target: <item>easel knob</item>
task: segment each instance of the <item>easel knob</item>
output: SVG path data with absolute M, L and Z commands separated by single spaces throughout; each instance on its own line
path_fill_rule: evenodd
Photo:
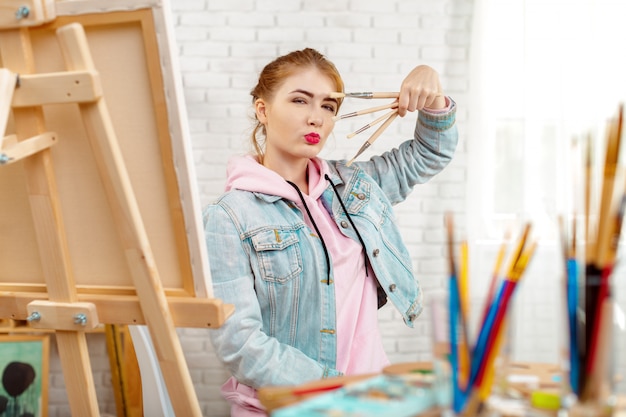
M 78 331 L 92 330 L 100 324 L 98 318 L 97 312 L 95 304 L 86 302 L 64 303 L 42 300 L 36 300 L 31 302 L 27 306 L 27 310 L 29 314 L 27 319 L 31 327 L 39 329 L 69 330 Z
M 24 19 L 28 17 L 30 13 L 30 8 L 27 6 L 23 5 L 19 7 L 15 14 L 17 20 L 19 20 Z
M 23 0 L 19 2 L 19 6 L 15 8 L 5 4 L 0 10 L 0 28 L 5 29 L 12 29 L 16 28 L 38 26 L 56 19 L 56 13 L 54 0 Z

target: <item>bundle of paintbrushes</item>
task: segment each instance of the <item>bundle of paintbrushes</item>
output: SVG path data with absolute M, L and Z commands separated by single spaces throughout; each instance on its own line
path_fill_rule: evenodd
M 461 268 L 457 269 L 454 240 L 454 229 L 451 214 L 446 217 L 448 241 L 450 276 L 449 283 L 449 330 L 451 375 L 453 388 L 452 405 L 455 413 L 470 416 L 477 415 L 478 408 L 487 399 L 494 381 L 494 365 L 503 344 L 507 319 L 515 290 L 536 248 L 536 242 L 529 242 L 530 223 L 524 227 L 518 242 L 510 256 L 508 269 L 502 270 L 502 266 L 507 250 L 505 241 L 501 246 L 491 279 L 490 287 L 479 326 L 476 339 L 473 344 L 469 339 L 468 324 L 469 299 L 468 294 L 468 255 L 467 242 L 461 243 Z
M 385 105 L 373 107 L 358 111 L 348 113 L 341 115 L 335 116 L 334 120 L 341 120 L 354 117 L 370 114 L 384 110 L 390 110 L 390 111 L 365 125 L 354 132 L 347 135 L 349 139 L 382 122 L 382 124 L 361 147 L 353 158 L 348 162 L 348 166 L 352 164 L 363 152 L 371 146 L 374 142 L 394 120 L 397 116 L 397 100 L 393 102 Z M 331 98 L 343 98 L 347 97 L 366 99 L 392 98 L 397 99 L 399 95 L 399 92 L 367 92 L 345 93 L 333 92 L 329 94 Z
M 583 402 L 600 403 L 612 389 L 612 366 L 611 362 L 612 348 L 613 297 L 611 278 L 616 261 L 626 200 L 626 183 L 624 179 L 625 170 L 620 157 L 623 114 L 624 107 L 620 106 L 617 117 L 609 123 L 607 131 L 604 163 L 601 181 L 593 182 L 592 143 L 591 138 L 587 139 L 584 157 L 584 188 L 575 183 L 576 189 L 583 188 L 585 208 L 584 245 L 577 243 L 576 222 L 575 217 L 569 226 L 561 219 L 561 237 L 564 261 L 565 281 L 564 290 L 568 324 L 569 366 L 569 384 L 572 392 Z M 598 211 L 593 210 L 593 183 L 600 183 Z M 584 253 L 580 254 L 582 246 Z

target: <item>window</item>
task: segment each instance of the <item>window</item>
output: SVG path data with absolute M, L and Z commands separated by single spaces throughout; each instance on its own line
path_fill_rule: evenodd
M 470 198 L 468 210 L 468 234 L 475 239 L 501 239 L 507 229 L 519 230 L 523 222 L 532 221 L 534 229 L 541 232 L 541 238 L 555 240 L 558 232 L 558 216 L 583 212 L 575 179 L 577 171 L 581 166 L 579 147 L 586 136 L 592 135 L 595 149 L 603 146 L 603 128 L 608 118 L 614 116 L 620 103 L 626 98 L 626 2 L 619 0 L 476 0 L 473 27 L 471 67 L 470 130 L 468 141 Z

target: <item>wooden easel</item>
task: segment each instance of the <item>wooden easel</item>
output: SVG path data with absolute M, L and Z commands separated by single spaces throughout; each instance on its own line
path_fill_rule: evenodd
M 28 319 L 33 328 L 55 330 L 72 416 L 100 416 L 84 332 L 103 323 L 118 324 L 147 324 L 151 335 L 175 413 L 180 416 L 202 416 L 175 327 L 219 327 L 232 312 L 232 307 L 212 298 L 189 297 L 179 291 L 168 297 L 163 286 L 152 247 L 106 103 L 99 73 L 94 64 L 83 27 L 77 23 L 64 24 L 55 30 L 66 66 L 64 71 L 37 74 L 37 63 L 31 45 L 31 22 L 21 23 L 18 15 L 15 24 L 0 31 L 0 135 L 0 177 L 13 163 L 22 165 L 45 285 L 43 293 L 39 285 L 32 285 L 34 292 L 18 282 L 0 288 L 0 318 Z M 92 149 L 122 250 L 132 279 L 132 289 L 109 291 L 107 286 L 83 293 L 75 277 L 75 266 L 70 249 L 63 211 L 64 199 L 60 196 L 52 149 L 65 138 L 47 130 L 43 106 L 58 103 L 76 103 Z M 55 20 L 53 2 L 44 1 L 32 9 L 44 23 Z M 11 126 L 15 133 L 4 137 L 7 126 Z M 22 2 L 34 6 L 36 2 Z M 2 16 L 0 23 L 8 20 Z

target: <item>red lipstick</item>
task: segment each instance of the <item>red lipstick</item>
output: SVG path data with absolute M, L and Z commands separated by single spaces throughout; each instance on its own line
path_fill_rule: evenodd
M 313 132 L 306 135 L 305 136 L 306 141 L 310 144 L 316 144 L 320 142 L 320 138 L 319 134 Z

